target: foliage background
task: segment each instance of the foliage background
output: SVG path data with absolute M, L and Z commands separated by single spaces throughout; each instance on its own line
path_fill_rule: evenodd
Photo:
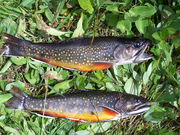
M 150 134 L 157 135 L 161 134 L 172 135 L 180 134 L 180 114 L 179 110 L 180 100 L 180 66 L 179 68 L 180 56 L 179 54 L 180 50 L 180 0 L 170 0 L 166 1 L 162 0 L 97 0 L 35 0 L 0 0 L 0 34 L 6 32 L 34 42 L 50 42 L 62 40 L 73 37 L 84 36 L 90 37 L 95 36 L 112 36 L 133 37 L 135 36 L 148 38 L 152 40 L 152 46 L 148 49 L 154 56 L 152 60 L 147 61 L 143 63 L 120 66 L 116 66 L 104 71 L 89 72 L 71 71 L 59 67 L 48 65 L 34 61 L 30 58 L 16 57 L 7 58 L 0 56 L 0 135 L 6 134 L 25 135 L 40 135 L 53 135 L 57 134 L 66 135 L 83 135 L 98 134 L 102 133 L 107 134 Z M 13 83 L 33 96 L 42 97 L 48 94 L 61 94 L 71 89 L 99 89 L 124 92 L 143 96 L 154 102 L 154 106 L 143 116 L 133 117 L 117 121 L 101 123 L 76 123 L 63 119 L 51 119 L 39 117 L 27 111 L 19 111 L 9 110 L 4 107 L 5 102 L 12 97 L 8 91 Z M 0 39 L 0 45 L 3 46 L 3 41 Z

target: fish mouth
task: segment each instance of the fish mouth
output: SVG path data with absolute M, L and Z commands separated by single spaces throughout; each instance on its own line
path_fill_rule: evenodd
M 143 62 L 143 61 L 151 59 L 153 55 L 151 54 L 144 53 L 146 49 L 148 46 L 148 44 L 141 46 L 138 50 L 133 57 L 135 57 L 134 61 L 132 62 L 136 63 Z
M 147 103 L 145 103 L 140 105 L 136 107 L 135 108 L 134 110 L 128 113 L 128 115 L 139 115 L 145 112 L 150 109 L 151 106 L 149 102 Z

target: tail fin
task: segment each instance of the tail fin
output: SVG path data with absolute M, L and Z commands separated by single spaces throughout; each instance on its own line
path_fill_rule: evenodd
M 21 90 L 15 86 L 14 85 L 11 91 L 10 91 L 13 95 L 14 97 L 9 100 L 5 105 L 7 108 L 14 109 L 22 110 L 25 109 L 24 106 L 25 98 L 26 98 L 29 96 Z
M 23 55 L 21 51 L 20 50 L 21 46 L 27 45 L 32 43 L 23 39 L 18 38 L 12 35 L 5 33 L 4 33 L 2 37 L 4 42 L 5 42 L 4 48 L 2 49 L 4 52 L 4 54 L 2 55 L 7 56 L 21 56 Z

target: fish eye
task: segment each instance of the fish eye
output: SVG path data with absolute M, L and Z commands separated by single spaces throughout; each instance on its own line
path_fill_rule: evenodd
M 142 102 L 138 99 L 135 99 L 136 104 L 137 103 L 141 103 Z
M 142 46 L 142 42 L 136 42 L 134 45 L 135 48 L 140 48 L 138 47 Z
M 144 39 L 138 39 L 134 42 L 133 46 L 136 48 L 138 48 L 144 45 L 147 41 Z

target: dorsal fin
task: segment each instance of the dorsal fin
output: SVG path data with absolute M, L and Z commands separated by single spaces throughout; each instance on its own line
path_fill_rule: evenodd
M 92 89 L 84 89 L 80 90 L 71 90 L 65 93 L 66 94 L 81 93 L 82 92 L 95 91 Z
M 64 44 L 68 44 L 66 43 L 70 44 L 68 43 L 79 42 L 77 41 L 81 42 L 83 39 L 87 39 L 88 38 L 78 37 L 76 38 L 72 38 L 66 39 L 62 41 L 58 42 L 61 44 L 61 43 Z

